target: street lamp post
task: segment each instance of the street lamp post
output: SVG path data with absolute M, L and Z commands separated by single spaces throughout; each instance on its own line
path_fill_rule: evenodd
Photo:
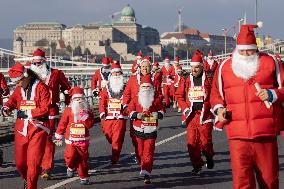
M 257 8 L 257 4 L 258 4 L 257 0 L 255 0 L 255 22 L 256 24 L 258 20 L 257 16 L 258 18 Z
M 224 31 L 224 47 L 225 57 L 227 53 L 227 34 L 228 30 L 225 28 L 221 30 Z
M 239 26 L 239 31 L 240 33 L 241 23 L 242 21 L 243 23 L 244 19 L 242 18 L 238 20 Z

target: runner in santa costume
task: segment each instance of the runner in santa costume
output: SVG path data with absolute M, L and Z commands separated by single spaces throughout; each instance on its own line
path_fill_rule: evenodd
M 172 88 L 171 86 L 174 79 L 175 74 L 174 65 L 173 67 L 170 63 L 169 57 L 165 57 L 164 61 L 165 63 L 165 64 L 162 68 L 163 82 L 162 80 L 163 94 L 165 99 L 165 103 L 166 107 L 170 107 L 170 103 L 172 99 L 173 101 L 173 93 Z
M 175 95 L 175 81 L 174 81 L 177 74 L 177 70 L 180 65 L 179 63 L 180 59 L 179 56 L 177 56 L 174 58 L 173 69 L 174 67 L 174 72 L 175 74 L 171 83 L 171 90 L 170 88 L 173 98 L 173 107 L 174 109 L 177 108 L 177 103 Z
M 71 88 L 69 83 L 63 72 L 57 69 L 50 68 L 47 64 L 45 56 L 45 52 L 39 49 L 36 49 L 33 54 L 33 59 L 31 63 L 26 63 L 25 67 L 30 69 L 38 75 L 42 82 L 46 84 L 49 88 L 51 95 L 51 102 L 49 115 L 49 119 L 51 131 L 48 137 L 48 141 L 46 143 L 45 149 L 45 153 L 43 158 L 41 168 L 42 166 L 42 173 L 41 177 L 45 179 L 50 179 L 50 173 L 54 166 L 54 160 L 55 146 L 52 140 L 53 135 L 58 122 L 59 116 L 59 111 L 60 91 L 66 95 L 66 103 L 69 103 L 68 90 Z
M 277 141 L 277 137 L 281 123 L 281 102 L 283 102 L 283 79 L 284 75 L 280 71 L 279 64 L 270 56 L 264 53 L 258 53 L 256 39 L 254 33 L 254 28 L 257 28 L 260 24 L 256 25 L 242 25 L 238 36 L 236 48 L 231 57 L 221 63 L 217 70 L 213 80 L 211 95 L 211 103 L 213 111 L 218 117 L 218 121 L 222 123 L 226 123 L 226 129 L 229 142 L 233 180 L 233 186 L 235 189 L 244 188 L 256 188 L 255 175 L 258 182 L 259 188 L 265 188 L 274 189 L 279 188 L 279 165 Z M 223 128 L 218 126 L 219 130 Z
M 211 50 L 208 54 L 208 56 L 206 60 L 204 60 L 204 70 L 206 74 L 208 79 L 209 79 L 211 85 L 215 71 L 216 70 L 218 66 L 218 62 L 215 60 L 214 59 L 212 51 Z
M 102 67 L 96 71 L 92 78 L 91 85 L 92 92 L 95 97 L 99 96 L 102 89 L 106 86 L 108 82 L 108 78 L 110 73 L 111 67 L 110 63 L 110 58 L 106 57 L 103 57 L 102 60 Z
M 141 169 L 140 173 L 144 178 L 144 184 L 151 184 L 150 177 L 151 171 L 152 171 L 155 146 L 155 142 L 157 135 L 158 119 L 162 119 L 164 115 L 165 110 L 160 101 L 159 97 L 154 93 L 155 89 L 154 89 L 151 77 L 149 75 L 141 78 L 141 83 L 139 89 L 138 96 L 133 99 L 128 108 L 129 113 L 129 117 L 133 120 L 134 135 L 136 139 L 137 143 L 136 147 L 138 152 L 138 160 L 140 164 Z
M 152 77 L 151 72 L 151 64 L 148 58 L 146 57 L 147 58 L 143 58 L 141 62 L 141 66 L 139 70 L 139 73 L 133 76 L 130 76 L 130 77 L 125 88 L 123 95 L 123 106 L 124 110 L 126 110 L 128 105 L 131 101 L 137 97 L 141 81 L 144 77 L 149 76 L 153 79 L 153 83 L 155 84 L 154 89 L 155 89 L 155 93 L 158 97 L 159 98 L 161 103 L 163 98 L 161 90 L 161 83 L 155 80 L 158 78 Z M 130 123 L 130 136 L 132 140 L 132 142 L 135 148 L 136 149 L 137 144 L 136 139 L 133 134 L 133 125 L 131 120 Z M 138 152 L 136 150 L 136 156 Z
M 141 61 L 143 57 L 143 56 L 142 52 L 138 52 L 136 57 L 136 61 L 134 62 L 133 62 L 131 70 L 132 75 L 136 75 L 137 74 L 137 70 L 139 69 Z
M 173 84 L 174 88 L 175 93 L 176 92 L 179 86 L 179 82 L 180 84 L 181 80 L 184 80 L 183 74 L 183 70 L 181 66 L 178 66 L 176 69 L 175 77 L 174 80 Z M 180 113 L 181 112 L 181 108 L 178 104 L 177 100 L 177 96 L 175 95 L 174 95 L 176 103 L 178 108 L 178 112 Z
M 89 130 L 94 124 L 94 116 L 92 112 L 89 107 L 87 100 L 85 98 L 84 90 L 78 87 L 73 87 L 75 88 L 70 89 L 69 93 L 72 97 L 71 101 L 70 106 L 65 109 L 62 116 L 55 134 L 55 138 L 54 143 L 58 146 L 62 146 L 62 141 L 65 133 L 65 139 L 66 147 L 64 157 L 66 163 L 67 169 L 67 177 L 73 177 L 76 169 L 78 170 L 78 174 L 80 178 L 80 184 L 85 185 L 89 184 L 88 164 L 89 152 L 88 153 L 89 141 Z
M 102 90 L 101 95 L 101 103 L 99 107 L 100 114 L 100 118 L 104 120 L 102 127 L 104 133 L 108 141 L 112 146 L 112 153 L 111 164 L 115 164 L 118 162 L 123 143 L 126 129 L 126 124 L 128 117 L 127 113 L 124 112 L 122 106 L 122 95 L 125 87 L 123 73 L 119 62 L 115 61 L 111 66 L 111 74 L 109 78 L 109 82 L 106 87 Z
M 151 76 L 152 74 L 152 81 L 154 82 L 154 86 L 160 87 L 161 89 L 162 77 L 162 73 L 160 69 L 159 68 L 159 63 L 155 61 L 152 65 Z
M 5 116 L 9 116 L 12 110 L 17 110 L 17 117 L 15 127 L 15 164 L 22 178 L 25 179 L 25 188 L 32 189 L 36 189 L 38 177 L 40 173 L 40 167 L 48 134 L 50 133 L 48 116 L 50 101 L 50 94 L 47 86 L 38 79 L 36 74 L 29 70 L 26 72 L 25 68 L 18 61 L 8 72 L 10 79 L 17 85 L 13 93 L 0 111 Z
M 204 164 L 201 154 L 202 152 L 206 158 L 206 165 L 208 169 L 212 169 L 214 167 L 214 163 L 213 158 L 214 154 L 212 138 L 213 120 L 214 122 L 213 115 L 210 111 L 210 105 L 209 100 L 211 87 L 207 77 L 203 69 L 203 63 L 202 56 L 198 50 L 193 56 L 190 63 L 191 69 L 191 73 L 185 82 L 180 82 L 177 90 L 176 95 L 178 99 L 178 102 L 182 109 L 183 114 L 186 122 L 187 130 L 187 144 L 189 155 L 193 166 L 192 175 L 200 175 L 201 173 L 202 167 Z

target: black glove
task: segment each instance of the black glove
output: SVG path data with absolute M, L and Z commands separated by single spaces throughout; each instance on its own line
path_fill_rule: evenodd
M 8 108 L 4 106 L 4 107 L 1 108 L 1 114 L 4 116 L 9 116 L 10 112 Z
M 17 113 L 17 118 L 21 118 L 24 119 L 28 118 L 28 117 L 25 112 L 25 111 L 18 110 Z
M 5 89 L 0 88 L 0 94 L 3 95 L 5 91 L 3 90 Z
M 134 112 L 131 116 L 130 119 L 137 119 L 137 116 L 138 112 Z
M 96 97 L 98 96 L 98 91 L 94 90 L 96 91 L 93 91 L 93 96 Z
M 158 119 L 163 119 L 164 116 L 163 115 L 161 112 L 158 112 Z

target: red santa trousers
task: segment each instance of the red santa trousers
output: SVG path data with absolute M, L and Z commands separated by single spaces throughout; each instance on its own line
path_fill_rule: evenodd
M 123 119 L 116 119 L 112 120 L 105 120 L 103 126 L 103 132 L 105 135 L 108 141 L 112 146 L 112 161 L 118 162 L 120 154 L 124 140 L 124 138 L 126 130 L 126 124 L 127 120 Z
M 229 140 L 231 161 L 233 180 L 233 189 L 255 189 L 256 187 L 254 172 L 260 189 L 279 189 L 279 162 L 278 155 L 277 138 L 267 137 L 265 138 L 261 138 L 250 140 Z
M 53 135 L 55 130 L 55 128 L 58 122 L 58 121 L 57 117 L 56 119 L 51 119 L 49 120 L 50 126 L 50 133 L 46 142 L 45 151 L 42 161 L 41 168 L 42 166 L 42 172 L 46 171 L 50 171 L 54 166 L 54 161 L 55 145 L 52 140 Z
M 143 174 L 147 174 L 149 175 L 152 171 L 154 158 L 155 144 L 155 140 L 157 139 L 142 139 L 138 137 L 136 137 L 137 145 L 137 149 L 140 162 L 141 169 L 141 173 Z
M 170 85 L 165 85 L 164 83 L 163 88 L 163 93 L 165 101 L 165 104 L 168 108 L 170 105 L 170 101 L 173 100 L 173 92 L 174 94 L 173 87 Z
M 67 167 L 73 170 L 77 169 L 79 177 L 82 179 L 88 178 L 89 177 L 88 170 L 88 162 L 89 154 L 88 149 L 89 145 L 88 144 L 77 146 L 79 145 L 70 144 L 66 144 L 66 148 L 65 150 L 64 157 L 66 164 Z
M 190 116 L 187 121 L 187 145 L 190 158 L 191 161 L 194 168 L 199 168 L 203 166 L 204 164 L 203 160 L 201 157 L 201 151 L 205 156 L 207 158 L 213 158 L 214 154 L 212 138 L 212 130 L 213 126 L 212 123 L 209 123 L 201 125 L 200 122 L 201 110 L 197 110 L 199 111 L 192 112 Z
M 283 141 L 284 141 L 284 131 L 281 131 L 281 133 Z
M 39 128 L 29 125 L 28 128 L 28 133 L 26 137 L 21 134 L 17 131 L 15 131 L 15 163 L 18 171 L 22 178 L 24 178 L 27 182 L 27 189 L 37 189 L 37 183 L 38 177 L 40 173 L 40 167 L 42 159 L 44 154 L 44 150 L 43 150 L 46 143 L 47 137 L 48 134 L 43 130 Z

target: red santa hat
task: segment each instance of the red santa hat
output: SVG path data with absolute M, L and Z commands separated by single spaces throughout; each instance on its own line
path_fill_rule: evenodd
M 164 61 L 169 61 L 169 59 L 170 61 L 169 56 L 165 56 Z
M 177 66 L 177 71 L 182 71 L 182 66 Z
M 8 74 L 11 80 L 11 81 L 15 83 L 15 82 L 19 81 L 25 77 L 29 76 L 27 75 L 25 67 L 19 62 L 18 63 L 17 61 L 13 67 L 9 69 Z
M 138 52 L 136 58 L 139 59 L 137 58 L 142 58 L 143 56 L 142 52 Z
M 110 59 L 107 57 L 103 57 L 102 60 L 102 65 L 109 65 L 110 63 Z
M 151 65 L 154 66 L 159 67 L 159 63 L 156 61 Z
M 179 56 L 176 56 L 174 60 L 174 63 L 179 63 L 180 59 Z
M 192 57 L 190 64 L 192 66 L 203 65 L 203 62 L 202 57 L 203 53 L 198 50 L 197 50 Z
M 146 76 L 141 77 L 140 86 L 153 86 L 153 84 L 152 79 L 150 75 L 146 75 Z
M 116 72 L 122 72 L 121 66 L 119 62 L 120 61 L 116 61 L 116 59 L 111 65 L 111 73 Z
M 79 97 L 85 97 L 85 94 L 83 89 L 79 87 L 74 87 L 70 89 L 68 94 L 72 97 L 72 99 Z
M 142 62 L 151 62 L 152 59 L 151 56 L 147 56 L 145 57 L 144 57 L 140 63 L 141 66 Z
M 29 61 L 28 60 L 24 66 L 26 69 L 30 69 L 31 65 L 31 62 Z
M 211 50 L 210 51 L 208 54 L 208 57 L 213 57 L 213 54 Z
M 33 54 L 33 58 L 31 59 L 36 60 L 46 60 L 45 53 L 45 52 L 38 48 L 38 49 L 35 50 Z
M 275 56 L 276 60 L 281 61 L 281 58 L 279 54 L 277 53 Z
M 244 50 L 253 49 L 257 49 L 256 36 L 255 38 L 254 29 L 257 28 L 261 28 L 263 24 L 262 22 L 259 22 L 255 25 L 242 25 L 240 31 L 240 32 L 237 38 L 237 44 L 236 46 L 238 50 Z
M 114 60 L 110 57 L 108 57 L 110 64 L 113 63 Z

